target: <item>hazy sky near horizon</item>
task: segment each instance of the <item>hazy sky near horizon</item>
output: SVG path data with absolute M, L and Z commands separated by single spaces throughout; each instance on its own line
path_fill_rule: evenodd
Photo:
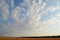
M 24 36 L 47 36 L 56 35 L 60 35 L 60 0 L 0 0 L 0 36 L 15 36 L 19 37 Z

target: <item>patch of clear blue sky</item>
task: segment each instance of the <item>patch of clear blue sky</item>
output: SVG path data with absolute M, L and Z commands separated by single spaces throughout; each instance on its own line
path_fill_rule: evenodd
M 15 6 L 19 6 L 23 1 L 24 0 L 13 0 L 15 5 Z M 9 6 L 10 4 L 11 6 L 11 0 L 5 0 Z
M 46 7 L 55 6 L 57 6 L 60 1 L 60 0 L 48 0 L 50 1 L 46 2 Z
M 44 13 L 41 17 L 42 18 L 41 21 L 44 21 L 52 18 L 56 16 L 55 15 L 58 13 L 54 12 L 46 12 L 48 13 Z
M 41 16 L 41 21 L 44 21 L 49 19 L 50 18 L 55 17 L 55 15 L 59 12 L 60 14 L 59 10 L 57 10 L 53 12 L 52 11 L 45 13 Z M 47 2 L 46 3 L 46 8 L 53 6 L 57 6 L 57 3 L 60 1 L 58 0 L 51 0 Z M 59 6 L 59 5 L 58 4 L 58 6 Z
M 60 9 L 56 10 L 55 12 L 51 12 L 51 11 L 43 14 L 41 17 L 42 18 L 41 21 L 44 21 L 50 19 L 54 17 L 58 14 L 60 14 Z
M 24 1 L 22 0 L 14 0 L 14 4 L 17 6 L 18 6 Z

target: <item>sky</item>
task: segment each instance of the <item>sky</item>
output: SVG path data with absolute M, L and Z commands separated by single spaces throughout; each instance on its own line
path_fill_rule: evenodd
M 59 3 L 60 5 L 60 0 L 0 0 L 0 36 L 12 36 L 10 37 L 15 36 L 16 37 L 29 36 L 49 36 L 56 35 L 60 35 L 60 17 L 59 19 L 60 15 L 60 7 Z

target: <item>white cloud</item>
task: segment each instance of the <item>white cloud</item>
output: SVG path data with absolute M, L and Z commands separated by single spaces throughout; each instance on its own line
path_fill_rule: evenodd
M 9 13 L 9 8 L 8 10 L 9 7 L 7 3 L 6 4 L 5 0 L 0 0 L 1 1 L 0 5 L 0 9 L 2 16 L 4 20 L 7 20 Z
M 12 11 L 12 16 L 17 22 L 19 19 L 19 12 L 21 11 L 20 7 L 18 7 L 13 10 Z

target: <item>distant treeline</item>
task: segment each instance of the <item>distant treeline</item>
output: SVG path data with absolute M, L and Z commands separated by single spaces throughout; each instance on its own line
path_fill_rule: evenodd
M 23 38 L 60 38 L 60 34 L 59 36 L 36 36 L 24 37 L 20 37 Z M 20 38 L 19 36 L 18 38 Z

